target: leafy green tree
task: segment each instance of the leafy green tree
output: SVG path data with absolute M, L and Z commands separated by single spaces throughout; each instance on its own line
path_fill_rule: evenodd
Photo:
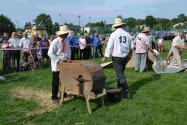
M 136 21 L 136 25 L 143 25 L 144 24 L 144 20 L 142 19 L 137 19 Z
M 185 14 L 182 14 L 178 15 L 178 21 L 181 22 L 187 21 L 187 16 L 186 18 Z
M 52 34 L 55 34 L 55 32 L 59 31 L 59 26 L 58 22 L 55 22 L 52 26 Z
M 44 13 L 41 14 L 36 17 L 37 18 L 32 21 L 36 22 L 34 23 L 40 26 L 46 26 L 46 28 L 50 35 L 52 32 L 52 20 L 50 16 L 51 15 L 48 15 Z
M 160 31 L 161 31 L 161 24 L 157 24 L 153 26 L 153 30 Z
M 154 24 L 155 24 L 156 21 L 154 17 L 150 15 L 149 15 L 147 16 L 146 17 L 145 22 L 146 26 L 148 26 L 152 29 Z
M 130 29 L 136 26 L 136 19 L 132 17 L 127 18 L 123 19 L 123 23 L 124 21 L 128 27 L 129 26 Z
M 179 22 L 178 18 L 175 18 L 171 19 L 172 24 L 177 24 Z
M 15 25 L 11 20 L 11 19 L 6 16 L 5 16 L 2 14 L 0 14 L 0 34 L 4 34 L 2 33 L 7 32 L 9 35 L 9 37 L 11 33 L 15 31 L 16 31 L 15 26 Z
M 130 31 L 136 33 L 137 31 L 136 27 L 134 27 L 130 29 Z

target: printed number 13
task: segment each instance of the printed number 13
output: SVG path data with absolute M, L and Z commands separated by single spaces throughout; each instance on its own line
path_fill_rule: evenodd
M 121 42 L 126 43 L 126 36 L 120 36 L 119 39 L 120 39 L 120 43 L 123 43 Z

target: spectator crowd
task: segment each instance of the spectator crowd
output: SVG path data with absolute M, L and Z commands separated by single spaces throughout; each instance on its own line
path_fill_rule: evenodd
M 48 49 L 53 40 L 59 36 L 57 35 L 51 35 L 49 39 L 49 41 L 44 33 L 41 39 L 38 34 L 39 33 L 35 33 L 32 37 L 28 37 L 28 36 L 27 32 L 24 32 L 22 37 L 21 39 L 17 37 L 17 33 L 16 32 L 12 32 L 10 39 L 6 31 L 0 39 L 0 48 L 2 51 L 2 64 L 3 70 L 7 69 L 10 73 L 18 71 L 24 71 L 29 69 L 33 70 L 37 69 L 35 68 L 42 69 L 43 67 L 44 61 L 46 57 L 47 64 L 50 68 L 51 64 L 51 61 L 47 53 L 48 53 Z M 102 57 L 103 55 L 103 48 L 105 37 L 104 37 L 100 34 L 95 33 L 94 36 L 90 36 L 89 32 L 85 37 L 84 34 L 85 33 L 81 33 L 79 38 L 76 33 L 72 33 L 70 37 L 66 38 L 69 42 L 71 49 L 71 60 L 86 60 L 91 58 L 95 58 Z M 109 38 L 109 33 L 106 37 L 106 42 Z

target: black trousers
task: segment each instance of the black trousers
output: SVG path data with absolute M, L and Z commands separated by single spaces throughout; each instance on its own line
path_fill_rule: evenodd
M 20 56 L 20 50 L 16 50 L 15 55 L 15 59 L 17 63 L 17 69 L 19 69 Z M 15 65 L 15 62 L 14 63 Z
M 87 47 L 86 50 L 86 59 L 90 59 L 91 57 L 91 47 Z
M 57 97 L 58 93 L 59 83 L 59 71 L 55 72 L 52 72 L 53 76 L 52 81 L 52 100 L 57 99 L 58 99 L 58 95 Z
M 102 45 L 99 45 L 99 49 L 98 47 L 100 55 L 103 56 L 102 51 Z
M 80 51 L 80 60 L 85 59 L 86 59 L 86 48 L 81 50 Z M 82 59 L 82 57 L 83 57 L 83 58 Z
M 75 55 L 77 60 L 78 60 L 79 48 L 75 48 Z
M 115 71 L 118 78 L 118 83 L 121 84 L 119 85 L 123 87 L 124 91 L 127 90 L 129 90 L 128 84 L 127 83 L 126 78 L 124 74 L 124 73 L 126 66 L 126 65 L 128 61 L 128 56 L 124 58 L 118 57 L 112 57 L 113 65 Z
M 71 60 L 75 60 L 75 47 L 71 47 Z
M 26 62 L 28 62 L 28 57 L 30 54 L 26 52 L 23 52 L 23 53 L 26 58 Z

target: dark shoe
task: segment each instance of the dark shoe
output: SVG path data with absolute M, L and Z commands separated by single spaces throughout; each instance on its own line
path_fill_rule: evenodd
M 53 102 L 53 104 L 55 104 L 59 103 L 59 100 L 58 99 L 54 99 Z
M 125 94 L 123 98 L 131 99 L 131 96 L 129 90 L 127 90 L 126 89 Z

